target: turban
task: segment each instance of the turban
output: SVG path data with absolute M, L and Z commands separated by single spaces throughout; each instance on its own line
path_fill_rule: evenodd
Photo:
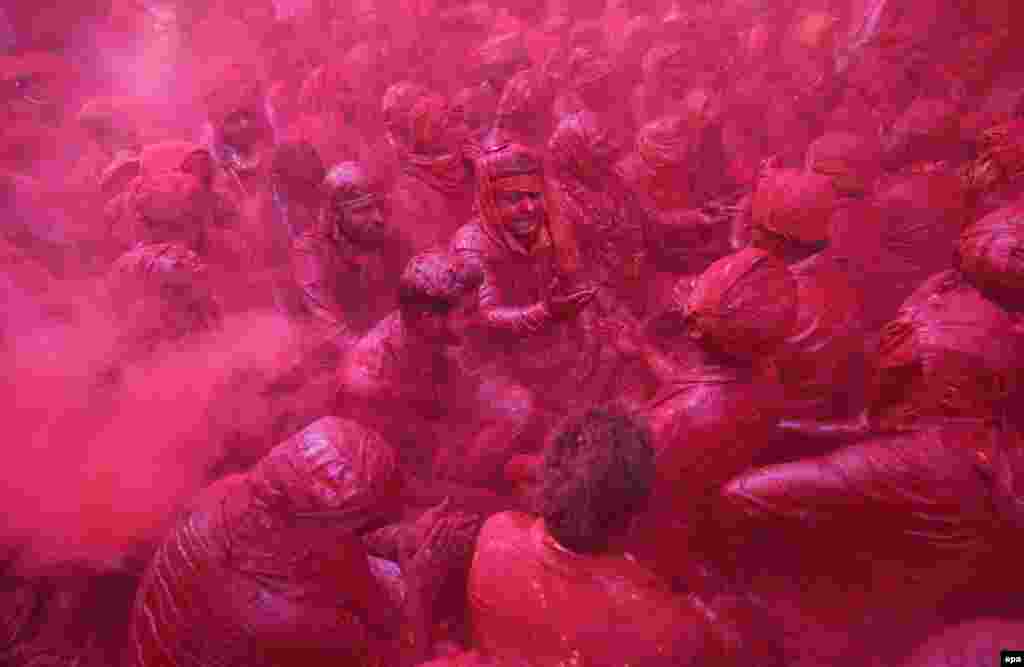
M 876 361 L 869 386 L 869 415 L 876 427 L 890 430 L 911 425 L 922 417 L 991 417 L 998 404 L 1006 399 L 1014 388 L 1021 351 L 1021 338 L 1016 328 L 1016 318 L 981 294 L 953 271 L 946 271 L 932 277 L 907 299 L 896 318 L 882 329 Z
M 363 519 L 395 508 L 402 485 L 402 479 L 395 451 L 377 433 L 351 421 L 333 417 L 325 417 L 316 421 L 272 450 L 249 475 L 255 496 L 268 507 L 294 514 L 311 514 L 342 511 Z
M 597 115 L 588 111 L 581 111 L 563 116 L 548 142 L 548 150 L 553 163 L 558 171 L 569 174 L 578 178 L 587 171 L 587 165 L 592 164 L 591 168 L 607 169 L 607 162 L 610 156 L 611 145 L 608 131 L 603 127 Z
M 496 112 L 498 119 L 525 118 L 532 116 L 544 117 L 548 112 L 546 106 L 551 100 L 551 91 L 544 77 L 537 71 L 533 69 L 519 71 L 507 82 L 500 98 Z
M 978 159 L 966 167 L 964 174 L 965 185 L 972 191 L 984 192 L 990 188 L 1010 184 L 1019 179 L 1024 173 L 1024 121 L 1014 120 L 1007 123 L 995 126 L 982 133 L 979 147 L 981 155 Z
M 829 240 L 831 216 L 836 204 L 835 192 L 829 179 L 821 175 L 790 169 L 771 170 L 758 184 L 752 203 L 752 224 L 784 237 L 805 243 L 814 243 Z
M 739 359 L 754 360 L 773 355 L 791 333 L 795 325 L 797 313 L 797 283 L 784 263 L 767 252 L 754 248 L 749 248 L 714 262 L 697 280 L 687 298 L 683 311 L 691 335 L 718 351 Z M 677 294 L 684 294 L 685 290 L 677 290 Z
M 989 214 L 963 231 L 956 247 L 955 254 L 959 269 L 979 289 L 1011 297 L 1015 304 L 1024 303 L 1024 251 L 1024 209 L 1018 205 L 1010 205 Z

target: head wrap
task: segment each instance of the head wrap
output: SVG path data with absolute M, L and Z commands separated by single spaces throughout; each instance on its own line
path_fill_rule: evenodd
M 835 192 L 829 179 L 821 175 L 790 169 L 770 170 L 758 183 L 752 202 L 752 224 L 784 237 L 805 243 L 814 243 L 829 240 L 831 216 L 836 204 Z
M 547 191 L 542 158 L 526 147 L 516 144 L 504 144 L 483 153 L 476 163 L 478 176 L 478 201 L 483 230 L 493 240 L 507 249 L 520 254 L 530 254 L 527 250 L 505 230 L 497 202 L 497 193 L 502 187 L 501 180 L 508 179 L 507 183 L 512 183 L 514 179 L 521 179 L 523 185 L 531 189 L 535 186 L 545 193 L 546 218 L 550 217 L 551 212 L 548 208 L 551 202 Z M 545 223 L 542 228 L 541 238 L 536 247 L 539 248 L 550 244 L 550 233 Z
M 806 170 L 830 178 L 837 193 L 850 196 L 859 196 L 871 191 L 877 176 L 879 154 L 877 144 L 868 138 L 845 132 L 834 132 L 823 135 L 809 145 L 806 158 Z
M 698 134 L 685 117 L 677 115 L 664 117 L 650 122 L 640 129 L 637 136 L 637 149 L 644 162 L 654 170 L 673 169 L 685 166 L 697 144 Z
M 963 231 L 955 250 L 955 255 L 957 266 L 970 282 L 986 293 L 990 292 L 1007 298 L 1013 308 L 1024 306 L 1024 207 L 1012 205 L 998 210 L 986 216 Z
M 586 173 L 598 169 L 606 171 L 610 168 L 608 151 L 611 141 L 606 130 L 597 115 L 588 111 L 581 111 L 563 116 L 548 142 L 548 150 L 553 166 L 557 172 L 578 179 Z
M 716 261 L 697 279 L 682 309 L 691 336 L 713 349 L 732 357 L 753 361 L 772 356 L 792 332 L 797 316 L 797 283 L 783 262 L 766 252 L 755 248 L 749 248 Z M 678 294 L 685 294 L 685 290 L 677 290 Z
M 1024 173 L 1024 120 L 1013 120 L 1007 123 L 995 126 L 982 133 L 979 143 L 980 155 L 978 159 L 966 166 L 964 173 L 965 186 L 972 192 L 982 193 L 992 188 L 1015 183 Z
M 203 87 L 202 98 L 210 120 L 214 127 L 220 127 L 228 117 L 235 113 L 245 111 L 255 111 L 262 115 L 264 111 L 264 87 L 262 75 L 259 69 L 250 65 L 235 63 L 224 68 L 208 80 Z
M 384 124 L 392 138 L 399 145 L 406 148 L 411 144 L 410 127 L 410 113 L 417 100 L 430 93 L 425 87 L 412 81 L 401 81 L 392 85 L 386 90 L 382 99 L 381 110 Z
M 404 171 L 443 193 L 452 195 L 466 189 L 469 176 L 461 151 L 461 141 L 448 133 L 451 117 L 451 111 L 447 101 L 441 94 L 429 93 L 419 98 L 409 113 L 410 150 L 405 159 Z
M 997 415 L 998 407 L 1011 393 L 1017 380 L 1022 342 L 1016 318 L 981 294 L 952 270 L 932 277 L 907 299 L 896 318 L 882 329 L 868 394 L 868 414 L 876 428 L 892 430 L 911 426 L 922 417 L 967 417 L 990 418 Z
M 313 518 L 319 513 L 331 513 L 334 522 L 345 518 L 335 514 L 340 512 L 350 516 L 354 527 L 398 509 L 402 480 L 396 452 L 380 435 L 352 421 L 324 416 L 276 447 L 248 474 L 254 495 L 264 506 L 293 515 L 307 515 Z

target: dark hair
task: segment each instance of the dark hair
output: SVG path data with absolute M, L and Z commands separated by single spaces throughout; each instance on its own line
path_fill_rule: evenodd
M 645 508 L 650 495 L 655 473 L 654 451 L 648 429 L 620 407 L 609 405 L 592 408 L 562 424 L 550 441 L 544 453 L 541 471 L 542 480 L 537 497 L 538 510 L 545 520 L 549 533 L 563 546 L 579 553 L 596 553 L 606 548 L 616 529 L 622 527 L 628 519 Z
M 441 248 L 434 248 L 422 252 L 413 257 L 406 266 L 399 280 L 397 299 L 401 310 L 406 313 L 428 310 L 445 312 L 454 306 L 462 295 L 479 284 L 481 275 L 474 267 Z

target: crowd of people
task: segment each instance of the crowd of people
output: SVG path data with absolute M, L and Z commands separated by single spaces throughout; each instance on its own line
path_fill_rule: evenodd
M 351 665 L 388 667 L 782 665 L 990 665 L 1004 649 L 1024 650 L 1024 607 L 1013 564 L 1024 527 L 1024 391 L 1024 17 L 1017 0 L 719 0 L 279 0 L 92 0 L 0 7 L 0 349 L 11 461 L 0 496 L 11 525 L 0 525 L 0 663 L 16 666 L 225 667 Z

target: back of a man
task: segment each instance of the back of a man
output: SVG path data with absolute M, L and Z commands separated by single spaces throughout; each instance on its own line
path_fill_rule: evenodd
M 474 637 L 480 648 L 492 654 L 528 652 L 531 665 L 575 664 L 573 658 L 589 665 L 693 665 L 713 639 L 709 619 L 692 600 L 673 595 L 662 581 L 623 554 L 576 554 L 561 547 L 546 531 L 543 519 L 516 512 L 497 514 L 486 523 L 478 539 L 469 586 L 469 601 Z
M 759 664 L 772 664 L 773 649 L 763 650 L 745 630 L 754 607 L 740 597 L 720 596 L 707 605 L 696 595 L 674 595 L 667 583 L 642 566 L 621 547 L 633 521 L 649 501 L 655 477 L 654 451 L 648 429 L 618 407 L 597 407 L 565 422 L 550 439 L 538 470 L 540 480 L 535 498 L 539 516 L 509 511 L 489 518 L 478 537 L 468 583 L 468 614 L 475 648 L 495 657 L 521 659 L 537 667 L 564 665 L 640 665 L 647 666 L 726 665 L 755 653 Z

